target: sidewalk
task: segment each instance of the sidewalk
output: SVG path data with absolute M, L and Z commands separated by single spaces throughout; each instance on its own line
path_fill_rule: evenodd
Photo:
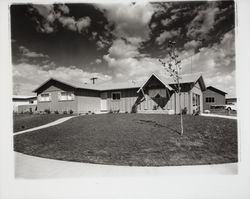
M 237 120 L 237 117 L 235 116 L 229 116 L 221 115 L 213 114 L 207 113 L 209 114 L 205 113 L 202 113 L 199 115 L 203 116 L 212 117 L 216 117 L 229 119 L 233 119 Z
M 67 117 L 64 117 L 57 120 L 53 122 L 40 126 L 29 129 L 28 129 L 14 133 L 13 135 L 17 135 L 32 131 L 33 131 L 45 128 L 56 125 L 60 124 L 74 117 L 78 117 L 76 116 L 71 116 Z
M 69 178 L 92 177 L 165 177 L 169 175 L 208 175 L 219 174 L 236 175 L 238 172 L 238 167 L 237 163 L 232 163 L 213 165 L 189 166 L 177 166 L 155 167 L 135 167 L 123 166 L 101 165 L 95 164 L 74 162 L 55 160 L 31 156 L 16 152 L 15 153 L 15 178 L 26 178 L 30 179 L 39 178 Z

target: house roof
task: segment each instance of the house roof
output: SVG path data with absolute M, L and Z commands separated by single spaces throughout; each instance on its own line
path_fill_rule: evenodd
M 160 75 L 152 74 L 147 80 L 146 82 L 137 81 L 135 82 L 129 82 L 113 83 L 109 82 L 96 84 L 81 84 L 78 82 L 70 81 L 63 81 L 52 78 L 49 79 L 40 85 L 40 86 L 33 90 L 33 92 L 37 92 L 38 90 L 46 84 L 51 81 L 56 81 L 71 87 L 74 88 L 84 89 L 100 91 L 111 90 L 123 89 L 138 88 L 138 89 L 142 87 L 153 75 L 157 78 L 170 90 L 172 90 L 172 88 L 168 85 L 178 83 L 174 81 L 173 78 L 167 78 Z M 202 74 L 188 74 L 186 75 L 182 75 L 180 81 L 180 83 L 195 83 L 200 79 L 205 88 L 205 85 L 203 79 L 201 75 Z
M 12 99 L 25 99 L 23 100 L 28 99 L 26 100 L 30 99 L 34 99 L 38 97 L 36 96 L 30 96 L 18 95 L 14 95 L 13 94 Z
M 227 93 L 212 86 L 208 86 L 207 89 L 210 90 L 214 91 L 215 92 L 219 93 L 223 95 L 227 94 Z

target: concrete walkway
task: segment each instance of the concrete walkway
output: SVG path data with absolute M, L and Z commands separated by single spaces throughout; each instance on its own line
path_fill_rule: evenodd
M 22 134 L 28 132 L 37 130 L 49 127 L 60 124 L 74 117 L 78 117 L 76 116 L 71 116 L 67 117 L 61 118 L 53 122 L 40 126 L 29 129 L 28 129 L 14 133 L 13 135 L 17 135 Z
M 191 166 L 177 166 L 155 167 L 137 167 L 121 166 L 103 165 L 83 163 L 55 160 L 31 156 L 20 153 L 15 152 L 15 178 L 28 178 L 32 179 L 37 178 L 69 178 L 92 177 L 146 177 L 163 177 L 169 175 L 204 175 L 223 174 L 236 175 L 238 172 L 238 167 L 237 163 L 232 163 L 213 165 Z
M 208 113 L 210 114 L 202 113 L 201 112 L 201 116 L 214 117 L 224 118 L 229 119 L 233 119 L 237 120 L 237 116 L 228 116 L 222 115 L 212 114 Z

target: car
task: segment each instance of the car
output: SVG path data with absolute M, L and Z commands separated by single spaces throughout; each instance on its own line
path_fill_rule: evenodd
M 228 104 L 226 105 L 225 106 L 225 110 L 229 110 L 228 111 L 232 110 L 237 111 L 237 107 L 236 104 Z

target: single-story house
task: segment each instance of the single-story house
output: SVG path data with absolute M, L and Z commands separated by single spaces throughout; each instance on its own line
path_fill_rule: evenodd
M 90 112 L 107 112 L 111 111 L 128 112 L 159 111 L 159 110 L 167 112 L 169 111 L 176 114 L 180 113 L 179 104 L 180 102 L 182 109 L 186 109 L 188 114 L 192 114 L 198 109 L 202 111 L 203 109 L 203 92 L 206 88 L 203 78 L 201 74 L 196 74 L 182 75 L 180 80 L 181 90 L 181 100 L 179 101 L 178 95 L 175 91 L 177 88 L 177 83 L 171 78 L 163 77 L 152 73 L 145 82 L 132 82 L 108 84 L 82 84 L 62 81 L 52 78 L 46 81 L 33 91 L 37 94 L 38 101 L 37 106 L 37 111 L 43 111 L 47 109 L 53 112 L 54 111 L 63 112 L 72 110 L 73 112 L 78 114 Z
M 225 105 L 225 96 L 227 93 L 219 89 L 212 86 L 210 86 L 206 88 L 206 89 L 203 93 L 203 100 L 204 110 L 209 110 L 211 109 L 211 105 Z
M 33 112 L 35 111 L 37 102 L 37 96 L 25 96 L 13 95 L 12 98 L 13 106 L 13 110 L 15 113 L 30 112 L 32 111 Z

